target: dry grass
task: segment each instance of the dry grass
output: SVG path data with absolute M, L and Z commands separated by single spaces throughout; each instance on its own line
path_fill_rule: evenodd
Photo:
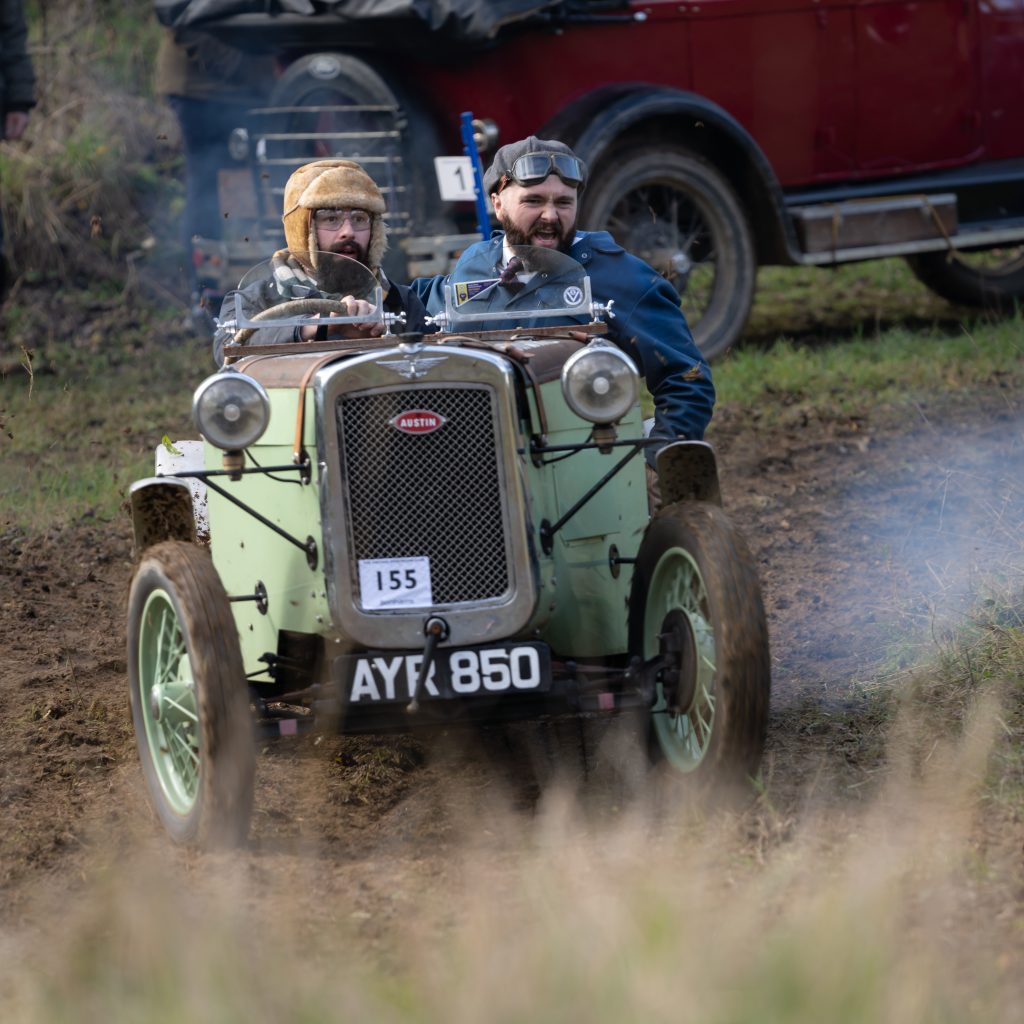
M 1015 1021 L 1024 995 L 1024 940 L 1019 852 L 1021 798 L 992 802 L 1011 778 L 1002 774 L 1000 752 L 1020 757 L 1020 677 L 1024 644 L 1019 627 L 999 625 L 970 640 L 988 679 L 958 672 L 956 658 L 919 677 L 893 717 L 879 787 L 867 804 L 796 796 L 774 805 L 771 787 L 753 807 L 734 813 L 654 810 L 639 797 L 617 815 L 598 820 L 556 785 L 548 790 L 532 817 L 501 807 L 494 794 L 465 811 L 458 831 L 469 838 L 447 848 L 444 872 L 411 841 L 398 851 L 382 845 L 369 868 L 385 889 L 394 890 L 391 908 L 366 910 L 357 865 L 337 865 L 316 846 L 240 857 L 190 856 L 147 842 L 94 865 L 71 906 L 50 907 L 27 928 L 0 937 L 7 976 L 0 989 L 4 1018 L 26 1022 L 245 1021 L 535 1021 L 850 1022 Z

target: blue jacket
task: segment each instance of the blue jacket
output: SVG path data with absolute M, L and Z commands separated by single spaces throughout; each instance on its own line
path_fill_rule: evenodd
M 678 438 L 700 440 L 711 417 L 715 398 L 710 369 L 697 348 L 680 307 L 680 297 L 671 284 L 646 263 L 625 251 L 607 232 L 579 232 L 569 254 L 586 268 L 594 299 L 603 303 L 613 299 L 615 318 L 608 320 L 608 337 L 632 358 L 643 374 L 655 405 L 655 424 L 650 436 L 674 440 Z M 460 257 L 454 274 L 460 281 L 495 277 L 503 260 L 503 234 L 497 233 L 491 240 L 470 246 Z M 452 278 L 440 276 L 413 280 L 409 287 L 421 297 L 430 315 L 444 310 L 444 286 Z M 647 450 L 648 462 L 653 465 L 654 449 Z M 510 320 L 508 328 L 522 325 Z

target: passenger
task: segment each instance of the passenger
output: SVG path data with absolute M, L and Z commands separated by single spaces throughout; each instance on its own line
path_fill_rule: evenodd
M 336 253 L 350 257 L 368 267 L 384 290 L 384 311 L 407 314 L 403 332 L 423 331 L 425 312 L 421 299 L 407 287 L 388 281 L 380 265 L 387 247 L 387 233 L 383 218 L 385 203 L 379 188 L 357 163 L 347 160 L 323 160 L 301 166 L 291 175 L 285 187 L 283 222 L 287 247 L 273 254 L 269 275 L 225 296 L 213 343 L 216 362 L 223 363 L 223 348 L 235 335 L 235 294 L 241 295 L 245 318 L 286 301 L 303 298 L 339 298 L 339 315 L 353 315 L 372 310 L 368 301 L 351 297 L 344 281 L 330 279 L 335 268 L 319 266 L 318 252 Z M 250 344 L 272 344 L 332 337 L 357 337 L 382 333 L 381 324 L 286 327 L 274 327 L 272 321 L 253 335 Z
M 590 279 L 593 298 L 604 303 L 615 300 L 607 336 L 633 359 L 645 378 L 656 408 L 651 435 L 669 442 L 678 439 L 700 440 L 711 417 L 715 398 L 710 369 L 697 348 L 680 307 L 680 297 L 671 284 L 649 265 L 627 252 L 606 232 L 576 231 L 579 195 L 586 183 L 586 167 L 565 143 L 532 137 L 500 147 L 482 180 L 503 232 L 464 250 L 451 277 L 417 278 L 410 285 L 433 315 L 444 309 L 444 285 L 452 280 L 499 278 L 513 255 L 509 247 L 527 245 L 558 249 L 581 263 Z M 650 446 L 645 453 L 649 467 L 654 467 L 657 446 Z M 511 329 L 521 325 L 510 319 L 507 324 L 487 324 Z

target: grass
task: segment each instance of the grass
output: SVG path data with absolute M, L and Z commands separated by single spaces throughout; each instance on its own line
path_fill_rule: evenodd
M 15 300 L 5 312 L 8 320 L 7 344 L 0 344 L 0 523 L 29 531 L 68 523 L 88 514 L 108 521 L 118 515 L 130 482 L 153 471 L 153 450 L 163 436 L 194 436 L 189 416 L 191 391 L 213 366 L 206 346 L 190 336 L 177 322 L 177 310 L 147 304 L 144 298 L 94 289 L 77 293 L 67 290 L 54 294 L 51 303 L 26 305 Z
M 891 260 L 826 270 L 803 268 L 766 268 L 761 271 L 758 296 L 747 332 L 747 341 L 714 367 L 719 402 L 759 408 L 769 423 L 778 419 L 780 411 L 797 403 L 839 416 L 858 415 L 888 406 L 900 408 L 980 387 L 1018 388 L 1024 379 L 1024 314 L 1000 319 L 950 306 L 929 295 L 902 261 Z
M 44 934 L 48 957 L 12 934 L 0 996 L 6 1018 L 32 1024 L 61 1020 L 229 1022 L 367 1020 L 406 1024 L 582 1020 L 612 1024 L 628 1019 L 719 1024 L 847 1024 L 960 1022 L 1003 1024 L 1018 1019 L 1024 960 L 1020 932 L 1019 804 L 1002 803 L 994 820 L 978 817 L 1003 784 L 1005 755 L 1021 756 L 1020 708 L 993 690 L 995 681 L 1019 672 L 1024 631 L 1004 623 L 1019 613 L 1005 606 L 974 625 L 907 693 L 890 728 L 878 792 L 869 803 L 773 808 L 767 795 L 746 811 L 692 817 L 678 810 L 652 818 L 642 805 L 613 822 L 594 823 L 564 794 L 553 790 L 531 822 L 512 814 L 503 822 L 493 794 L 485 798 L 487 834 L 470 822 L 471 843 L 446 850 L 457 880 L 413 875 L 415 856 L 403 866 L 386 850 L 378 867 L 396 889 L 396 914 L 387 927 L 360 908 L 360 887 L 340 880 L 329 905 L 307 906 L 296 893 L 293 916 L 272 916 L 251 895 L 272 878 L 277 857 L 183 859 L 147 850 L 90 865 L 88 893 L 60 910 L 62 935 Z M 338 870 L 325 850 L 295 850 L 316 873 Z M 962 645 L 974 651 L 973 671 L 963 671 Z

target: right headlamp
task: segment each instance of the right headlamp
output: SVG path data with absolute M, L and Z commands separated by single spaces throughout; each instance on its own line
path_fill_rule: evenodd
M 604 341 L 596 340 L 572 355 L 563 366 L 561 380 L 563 394 L 571 410 L 582 418 L 597 424 L 614 424 L 628 413 L 637 402 L 639 393 L 639 375 L 632 361 L 622 350 Z

